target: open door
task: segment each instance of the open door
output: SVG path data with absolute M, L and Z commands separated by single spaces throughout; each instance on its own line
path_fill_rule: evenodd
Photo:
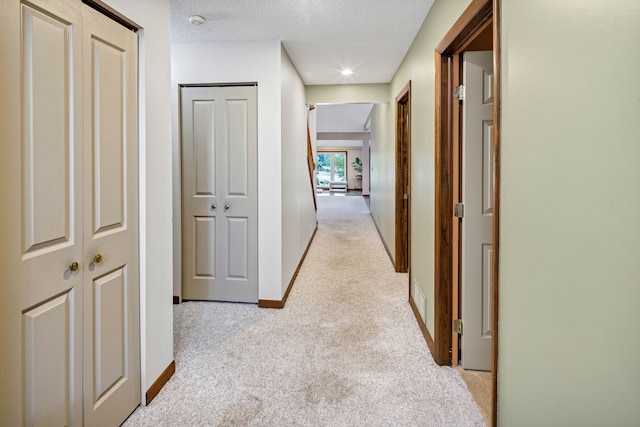
M 491 371 L 492 314 L 493 202 L 494 165 L 493 156 L 493 51 L 481 51 L 479 52 L 464 52 L 463 57 L 463 78 L 464 96 L 461 101 L 462 115 L 462 196 L 464 211 L 462 215 L 460 287 L 463 331 L 461 338 L 462 365 L 464 369 Z

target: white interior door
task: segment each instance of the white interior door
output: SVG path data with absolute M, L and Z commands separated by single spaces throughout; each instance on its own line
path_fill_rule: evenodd
M 84 191 L 85 197 L 84 220 L 84 369 L 84 414 L 86 426 L 118 426 L 140 403 L 139 306 L 138 260 L 137 99 L 136 34 L 92 9 L 84 6 L 83 56 L 84 64 Z
M 225 86 L 221 87 L 181 87 L 182 175 L 183 295 L 183 299 L 229 301 L 254 303 L 258 301 L 257 264 L 257 111 L 255 86 Z
M 0 300 L 0 426 L 41 425 L 72 426 L 119 425 L 140 402 L 137 258 L 137 175 L 135 35 L 128 31 L 126 44 L 109 32 L 93 31 L 104 18 L 96 15 L 78 0 L 3 0 L 0 6 L 0 94 L 0 196 L 3 204 L 0 210 L 0 268 L 4 295 Z M 83 45 L 87 53 L 101 43 L 100 57 L 84 58 Z M 103 254 L 103 263 L 90 262 L 97 253 Z M 93 17 L 83 23 L 83 13 Z
M 492 307 L 492 261 L 493 253 L 492 242 L 494 194 L 493 189 L 494 166 L 493 159 L 493 56 L 491 51 L 464 53 L 463 70 L 463 82 L 466 92 L 462 107 L 463 115 L 462 151 L 463 173 L 462 198 L 465 208 L 462 222 L 461 295 L 463 330 L 461 341 L 462 363 L 464 369 L 491 371 Z

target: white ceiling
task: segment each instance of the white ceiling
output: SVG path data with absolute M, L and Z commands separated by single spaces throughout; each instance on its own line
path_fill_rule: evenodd
M 373 104 L 368 103 L 364 104 L 345 104 L 317 105 L 317 132 L 364 132 L 364 125 L 371 111 Z
M 390 81 L 420 28 L 434 0 L 171 0 L 172 43 L 225 42 L 271 40 L 281 40 L 306 85 L 328 84 L 386 83 Z M 200 26 L 191 25 L 188 20 L 190 15 L 201 15 L 207 20 Z M 354 75 L 346 77 L 339 74 L 343 68 L 352 68 Z
M 343 104 L 317 105 L 317 133 L 329 132 L 334 133 L 365 132 L 364 126 L 374 105 L 370 103 L 363 103 L 359 104 Z M 360 140 L 327 140 L 317 139 L 317 147 L 362 147 L 364 141 Z

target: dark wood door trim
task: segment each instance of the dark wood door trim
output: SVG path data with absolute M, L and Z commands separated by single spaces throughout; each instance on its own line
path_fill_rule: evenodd
M 451 83 L 454 88 L 462 84 L 463 56 L 464 52 L 493 49 L 493 19 L 491 18 L 482 24 L 464 44 L 452 56 Z M 451 119 L 452 157 L 453 203 L 462 202 L 462 113 L 461 102 L 451 102 Z M 451 242 L 452 246 L 452 319 L 460 319 L 460 269 L 461 251 L 462 221 L 454 219 Z M 451 364 L 457 367 L 459 356 L 459 335 L 452 330 Z
M 435 272 L 434 276 L 435 304 L 434 340 L 430 347 L 435 360 L 440 365 L 450 365 L 452 361 L 453 338 L 452 325 L 452 315 L 454 311 L 454 274 L 457 279 L 457 271 L 454 271 L 454 251 L 457 247 L 452 239 L 457 238 L 458 221 L 453 215 L 453 204 L 459 190 L 453 187 L 459 183 L 453 177 L 454 173 L 459 173 L 459 147 L 454 146 L 459 140 L 454 133 L 454 125 L 459 122 L 453 107 L 453 95 L 454 81 L 460 61 L 457 55 L 470 45 L 474 38 L 485 29 L 489 20 L 493 20 L 494 82 L 494 142 L 493 153 L 495 166 L 494 175 L 494 209 L 493 240 L 494 256 L 492 268 L 493 278 L 493 292 L 492 407 L 492 426 L 497 424 L 497 372 L 498 350 L 498 292 L 500 188 L 500 45 L 499 0 L 473 0 L 435 49 L 435 239 Z
M 435 99 L 436 103 L 435 116 L 435 227 L 434 242 L 435 246 L 434 259 L 434 292 L 434 346 L 431 351 L 435 361 L 440 365 L 451 365 L 452 333 L 452 261 L 453 251 L 452 247 L 453 229 L 452 213 L 453 199 L 452 163 L 453 145 L 450 132 L 452 119 L 447 95 L 452 91 L 452 74 L 453 62 L 452 57 L 443 56 L 436 51 L 435 66 Z
M 493 6 L 493 47 L 494 55 L 493 60 L 494 74 L 493 78 L 494 84 L 494 109 L 493 113 L 494 127 L 494 145 L 493 149 L 494 167 L 494 202 L 493 225 L 493 249 L 494 255 L 492 267 L 493 280 L 492 299 L 493 304 L 492 311 L 493 334 L 492 339 L 492 412 L 491 422 L 493 427 L 497 426 L 498 391 L 498 342 L 499 334 L 498 321 L 499 313 L 498 309 L 499 303 L 499 269 L 500 217 L 501 161 L 500 157 L 501 147 L 501 53 L 501 19 L 500 0 L 492 0 Z
M 472 2 L 443 38 L 436 48 L 435 51 L 442 55 L 449 55 L 454 53 L 459 50 L 468 43 L 471 38 L 475 35 L 485 22 L 491 18 L 493 14 L 493 9 L 492 0 L 473 0 Z
M 409 271 L 410 255 L 410 188 L 411 140 L 411 81 L 409 81 L 395 98 L 396 102 L 396 175 L 395 246 L 395 264 L 397 272 L 405 272 Z M 405 190 L 409 198 L 404 198 Z

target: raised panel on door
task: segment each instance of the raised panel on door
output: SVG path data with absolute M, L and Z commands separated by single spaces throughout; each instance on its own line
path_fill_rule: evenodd
M 216 191 L 216 148 L 214 143 L 216 127 L 215 114 L 215 100 L 196 100 L 192 103 L 193 113 L 193 141 L 192 160 L 194 167 L 192 172 L 194 185 L 191 197 L 204 197 L 211 196 L 210 200 L 215 201 Z
M 74 367 L 74 348 L 76 340 L 73 321 L 82 314 L 75 311 L 74 290 L 67 292 L 29 310 L 23 314 L 24 372 L 25 393 L 24 398 L 25 425 L 51 425 L 66 426 L 78 421 L 72 419 L 77 391 L 73 379 L 77 374 Z
M 84 104 L 86 108 L 84 119 L 85 148 L 84 153 L 85 206 L 84 219 L 85 284 L 84 307 L 84 386 L 85 394 L 84 409 L 85 425 L 119 425 L 140 404 L 139 287 L 138 277 L 137 118 L 136 34 L 91 9 L 83 6 L 84 29 L 83 40 L 84 82 Z
M 493 326 L 492 321 L 492 285 L 493 281 L 492 279 L 493 249 L 492 244 L 482 244 L 482 292 L 481 296 L 482 302 L 482 325 L 481 334 L 484 339 L 491 339 Z
M 195 264 L 193 267 L 195 273 L 195 277 L 207 280 L 216 277 L 216 262 L 217 258 L 216 249 L 216 217 L 194 217 L 193 238 L 195 249 Z
M 493 150 L 493 120 L 483 120 L 482 139 L 482 214 L 488 216 L 492 216 L 494 204 L 494 173 Z
M 23 111 L 23 150 L 24 214 L 24 236 L 25 252 L 31 254 L 39 249 L 68 244 L 70 240 L 72 215 L 70 183 L 72 172 L 69 155 L 73 148 L 68 117 L 73 99 L 70 90 L 72 64 L 68 47 L 70 40 L 70 26 L 65 22 L 61 22 L 58 17 L 48 15 L 23 4 L 24 69 L 25 85 Z
M 248 99 L 226 99 L 225 104 L 225 144 L 227 148 L 228 162 L 227 175 L 226 184 L 227 182 L 226 196 L 241 197 L 248 197 L 249 178 L 248 161 L 249 144 Z
M 494 200 L 493 191 L 494 175 L 493 154 L 493 103 L 492 52 L 466 52 L 464 56 L 463 77 L 466 92 L 462 107 L 463 120 L 462 145 L 462 197 L 465 207 L 464 217 L 462 221 L 461 270 L 461 309 L 463 324 L 463 334 L 461 339 L 462 365 L 465 369 L 491 370 L 491 344 L 492 334 L 491 305 L 492 297 L 491 262 L 492 252 L 493 206 Z
M 92 331 L 93 335 L 94 385 L 91 396 L 95 405 L 99 405 L 106 394 L 118 388 L 128 375 L 126 362 L 127 358 L 126 349 L 130 327 L 127 316 L 126 303 L 128 280 L 126 268 L 120 268 L 103 276 L 94 279 L 92 292 L 93 298 L 93 322 Z
M 126 198 L 125 186 L 126 136 L 124 132 L 127 108 L 124 99 L 126 89 L 125 82 L 127 62 L 134 59 L 123 50 L 95 36 L 90 39 L 91 47 L 92 77 L 92 102 L 91 109 L 93 117 L 92 147 L 93 155 L 93 233 L 100 233 L 124 226 Z
M 181 87 L 181 106 L 183 257 L 183 299 L 257 302 L 257 120 L 256 91 L 254 86 L 213 87 Z
M 0 10 L 0 50 L 2 57 L 0 64 L 0 159 L 2 206 L 0 210 L 0 270 L 3 276 L 3 296 L 0 300 L 0 331 L 3 338 L 0 348 L 0 364 L 4 369 L 0 389 L 0 425 L 55 423 L 59 425 L 82 425 L 82 374 L 81 361 L 82 273 L 68 269 L 75 261 L 82 269 L 82 137 L 81 83 L 77 78 L 81 73 L 81 62 L 74 52 L 81 47 L 80 11 L 70 8 L 68 1 L 56 0 L 22 3 L 18 0 L 3 0 Z
M 249 278 L 248 266 L 249 262 L 249 218 L 227 217 L 227 231 L 228 233 L 226 241 L 228 245 L 226 251 L 228 254 L 227 275 L 227 279 L 246 280 Z

